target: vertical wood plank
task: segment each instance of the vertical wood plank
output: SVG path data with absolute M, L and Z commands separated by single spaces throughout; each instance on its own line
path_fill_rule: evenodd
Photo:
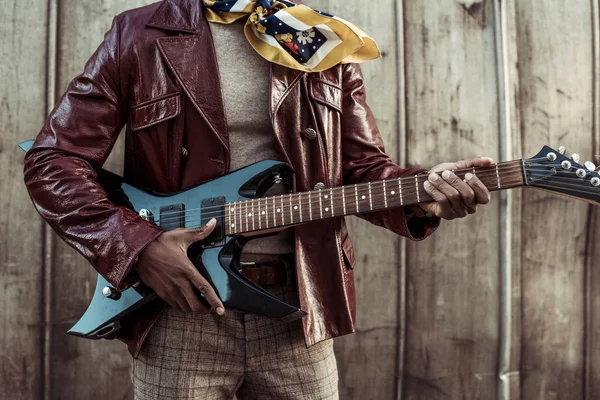
M 521 235 L 521 225 L 522 189 L 515 189 L 508 192 L 507 201 L 508 232 L 501 231 L 500 235 L 506 235 L 511 240 L 510 275 L 511 284 L 510 291 L 506 295 L 510 296 L 511 307 L 506 329 L 507 333 L 506 342 L 508 359 L 500 365 L 498 371 L 501 388 L 499 400 L 509 399 L 514 400 L 520 399 L 521 325 L 521 254 L 522 250 Z M 507 135 L 505 139 L 506 153 L 504 159 L 515 159 L 524 157 L 521 151 L 519 87 L 517 48 L 517 31 L 516 8 L 515 0 L 501 1 L 501 26 L 504 43 L 505 93 L 503 94 L 506 105 L 506 117 Z
M 585 350 L 583 355 L 585 363 L 585 387 L 584 400 L 594 400 L 600 392 L 600 272 L 597 266 L 600 259 L 600 233 L 600 209 L 595 206 L 589 206 L 586 248 L 585 279 L 586 289 L 586 321 Z M 591 0 L 591 7 L 592 12 L 593 74 L 592 78 L 593 122 L 592 129 L 593 137 L 593 160 L 594 164 L 600 164 L 600 28 L 600 4 L 595 0 Z
M 43 261 L 43 233 L 42 224 L 30 201 L 23 182 L 23 152 L 16 147 L 19 142 L 32 138 L 44 121 L 45 109 L 44 99 L 47 34 L 46 29 L 47 5 L 33 0 L 25 0 L 20 2 L 0 1 L 0 35 L 3 39 L 0 43 L 0 159 L 0 288 L 0 306 L 2 310 L 0 325 L 0 347 L 2 351 L 0 358 L 0 399 L 31 398 L 41 397 L 43 388 L 43 374 L 42 339 L 44 331 L 41 302 Z
M 445 222 L 434 236 L 424 242 L 408 244 L 407 336 L 405 394 L 406 399 L 494 398 L 497 390 L 498 310 L 498 197 L 493 195 L 493 202 L 465 220 Z M 428 167 L 444 161 L 452 161 L 478 155 L 486 155 L 498 160 L 498 133 L 497 93 L 492 6 L 491 2 L 457 0 L 437 7 L 421 2 L 404 1 L 405 22 L 408 155 L 410 163 Z
M 83 313 L 89 303 L 96 281 L 96 274 L 92 267 L 78 254 L 58 238 L 54 247 L 52 285 L 53 290 L 52 313 L 53 324 L 52 343 L 53 356 L 52 363 L 52 398 L 123 399 L 132 397 L 130 377 L 130 357 L 124 345 L 117 341 L 89 341 L 66 335 L 66 331 L 72 326 Z M 81 72 L 86 61 L 102 41 L 104 33 L 109 29 L 114 16 L 125 10 L 151 3 L 151 0 L 107 1 L 95 2 L 68 0 L 61 0 L 59 4 L 57 98 L 62 95 L 71 79 Z M 106 164 L 107 169 L 117 172 L 122 172 L 124 141 L 120 138 Z
M 369 224 L 357 218 L 348 218 L 349 231 L 357 251 L 357 266 L 354 272 L 357 296 L 357 333 L 336 340 L 335 346 L 340 378 L 340 397 L 351 399 L 389 399 L 395 397 L 397 369 L 397 345 L 398 323 L 397 319 L 399 260 L 397 248 L 398 238 L 392 233 Z M 376 40 L 383 54 L 382 59 L 362 64 L 369 105 L 375 114 L 388 154 L 395 158 L 398 153 L 397 58 L 396 25 L 394 0 L 379 1 L 376 12 L 365 12 L 364 2 L 357 0 L 314 0 L 305 2 L 311 7 L 340 16 L 354 23 Z
M 583 397 L 583 365 L 585 321 L 584 314 L 585 249 L 587 217 L 587 205 L 570 199 L 527 189 L 523 192 L 522 223 L 522 320 L 521 388 L 522 398 L 560 399 Z M 520 82 L 521 119 L 523 152 L 527 155 L 535 155 L 543 143 L 555 147 L 562 143 L 572 152 L 588 152 L 592 147 L 592 34 L 590 2 L 565 3 L 557 0 L 541 2 L 518 0 L 517 5 L 517 35 Z

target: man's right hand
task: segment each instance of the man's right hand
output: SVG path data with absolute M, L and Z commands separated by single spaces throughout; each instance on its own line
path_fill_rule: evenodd
M 218 315 L 224 315 L 226 309 L 210 284 L 200 273 L 192 263 L 187 256 L 187 250 L 190 245 L 207 237 L 213 231 L 217 221 L 213 218 L 204 227 L 189 229 L 177 229 L 163 233 L 145 248 L 140 254 L 136 269 L 141 280 L 150 287 L 164 300 L 172 307 L 188 312 L 192 311 L 197 312 L 208 313 L 215 310 Z M 202 303 L 194 291 L 194 286 L 210 305 L 210 309 Z

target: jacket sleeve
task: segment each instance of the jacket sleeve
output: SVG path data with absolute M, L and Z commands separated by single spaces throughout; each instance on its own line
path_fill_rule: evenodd
M 107 198 L 107 194 L 97 181 L 97 171 L 102 167 L 127 119 L 126 110 L 120 90 L 119 77 L 119 24 L 116 16 L 103 42 L 86 64 L 83 73 L 74 79 L 47 119 L 24 161 L 24 180 L 33 203 L 39 213 L 61 238 L 83 255 L 106 280 L 119 290 L 123 290 L 131 283 L 128 274 L 137 261 L 138 254 L 162 232 L 160 228 L 138 216 L 134 211 L 113 205 Z
M 366 96 L 362 73 L 358 64 L 344 64 L 343 67 L 342 130 L 343 173 L 344 185 L 410 176 L 423 172 L 421 168 L 402 168 L 394 163 L 386 153 L 383 142 L 374 117 L 366 102 Z M 422 240 L 434 232 L 440 224 L 440 219 L 436 217 L 419 217 L 410 206 L 360 215 L 365 219 L 376 225 L 384 227 L 400 235 L 415 240 Z

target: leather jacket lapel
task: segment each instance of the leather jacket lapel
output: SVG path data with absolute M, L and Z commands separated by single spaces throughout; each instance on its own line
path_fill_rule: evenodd
M 157 45 L 166 63 L 173 73 L 177 81 L 198 111 L 227 150 L 229 151 L 228 133 L 215 50 L 208 22 L 202 13 L 199 0 L 183 0 L 179 2 L 174 2 L 167 0 L 161 6 L 152 16 L 146 25 L 152 27 L 164 30 L 172 30 L 189 33 L 184 35 L 164 37 L 157 39 Z

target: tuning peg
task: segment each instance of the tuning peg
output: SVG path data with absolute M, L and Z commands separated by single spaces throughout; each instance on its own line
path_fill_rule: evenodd
M 596 165 L 594 163 L 590 161 L 586 161 L 584 164 L 584 165 L 589 171 L 594 172 L 596 168 Z
M 566 148 L 564 146 L 560 146 L 558 150 L 558 152 L 562 155 L 564 155 L 566 151 Z
M 579 154 L 575 153 L 573 153 L 571 157 L 571 158 L 575 163 L 579 163 L 579 162 L 581 158 Z

